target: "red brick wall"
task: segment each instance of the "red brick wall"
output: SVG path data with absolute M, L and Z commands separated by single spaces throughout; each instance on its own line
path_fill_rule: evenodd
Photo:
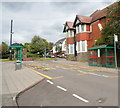
M 102 20 L 99 20 L 91 24 L 92 28 L 92 32 L 90 34 L 90 40 L 88 40 L 88 48 L 90 48 L 94 43 L 94 41 L 101 37 L 101 32 L 98 26 L 99 22 L 102 26 L 102 28 L 105 24 L 105 19 L 100 19 Z
M 78 33 L 80 34 L 76 34 L 76 42 L 84 40 L 89 40 L 89 33 Z
M 74 44 L 74 37 L 69 37 L 71 38 L 66 38 L 66 44 Z
M 86 31 L 90 31 L 90 25 L 86 25 Z

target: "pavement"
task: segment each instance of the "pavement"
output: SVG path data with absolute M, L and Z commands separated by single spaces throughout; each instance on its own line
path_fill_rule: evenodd
M 1 91 L 2 99 L 2 106 L 17 106 L 16 101 L 15 103 L 15 99 L 18 93 L 22 92 L 30 88 L 38 83 L 44 79 L 45 78 L 35 73 L 30 69 L 24 66 L 23 65 L 22 69 L 18 70 L 15 70 L 15 66 L 14 62 L 3 62 L 1 63 L 0 64 L 0 70 L 3 70 L 1 71 L 0 72 L 1 77 L 0 75 L 1 78 L 2 76 L 2 84 L 0 84 L 0 88 L 2 88 L 2 93 Z

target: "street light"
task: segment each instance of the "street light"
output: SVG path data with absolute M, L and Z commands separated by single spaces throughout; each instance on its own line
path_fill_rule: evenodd
M 11 24 L 10 35 L 10 47 L 12 44 L 12 36 L 13 32 L 12 32 L 13 20 L 11 20 Z M 8 59 L 12 60 L 12 52 L 10 48 L 10 58 Z
M 118 36 L 114 34 L 114 46 L 115 58 L 115 63 L 117 69 L 117 57 L 116 46 L 116 42 L 118 42 Z

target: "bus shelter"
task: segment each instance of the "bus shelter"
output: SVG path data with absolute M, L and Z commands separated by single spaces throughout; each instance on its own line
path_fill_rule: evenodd
M 88 51 L 88 58 L 89 56 L 88 60 L 89 66 L 93 66 L 106 67 L 115 67 L 116 66 L 115 63 L 115 58 L 114 47 L 113 46 L 101 45 L 101 46 L 89 48 Z
M 16 66 L 16 70 L 19 69 L 23 68 L 22 67 L 22 48 L 24 47 L 20 46 L 10 46 L 10 50 L 13 51 L 15 51 L 15 56 L 16 64 L 15 62 Z

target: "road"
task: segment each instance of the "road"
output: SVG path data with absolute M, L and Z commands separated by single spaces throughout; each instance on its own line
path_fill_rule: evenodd
M 59 60 L 57 61 L 43 61 L 25 62 L 24 64 L 31 69 L 35 73 L 45 77 L 46 79 L 42 82 L 19 96 L 18 101 L 19 106 L 26 106 L 24 105 L 31 106 L 118 106 L 118 72 L 116 71 L 104 70 L 104 68 L 95 68 L 87 66 L 72 64 L 70 64 L 66 62 L 59 62 Z

